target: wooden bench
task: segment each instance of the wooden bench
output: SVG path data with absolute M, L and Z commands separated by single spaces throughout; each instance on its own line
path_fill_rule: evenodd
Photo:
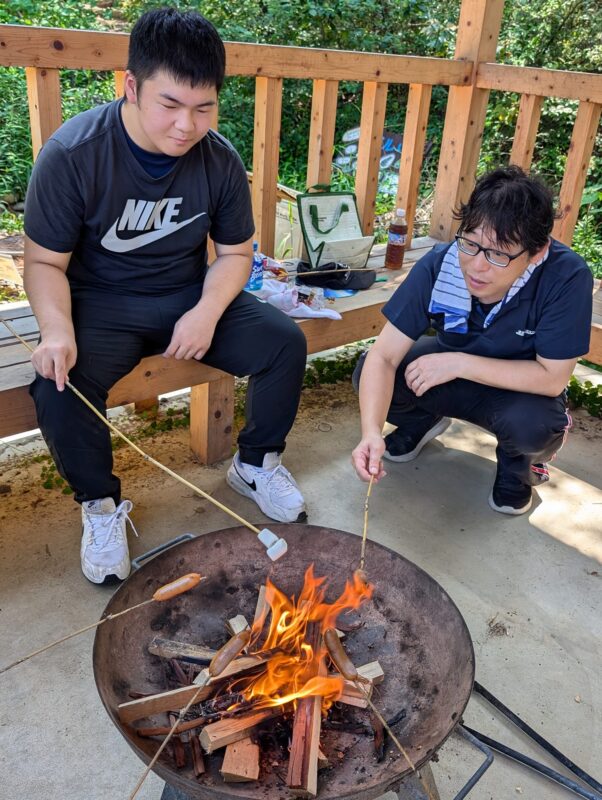
M 146 358 L 112 388 L 108 400 L 108 408 L 134 403 L 140 403 L 168 392 L 190 387 L 190 442 L 192 450 L 201 463 L 210 464 L 230 456 L 232 451 L 232 434 L 234 403 L 234 378 L 228 374 L 197 362 L 166 359 L 159 355 Z M 394 289 L 383 290 L 378 282 L 372 289 L 359 292 L 352 297 L 337 299 L 334 306 L 342 316 L 342 320 L 312 319 L 298 321 L 307 339 L 309 353 L 313 354 L 377 335 L 385 322 L 380 310 Z M 34 429 L 37 425 L 35 409 L 28 390 L 34 374 L 27 349 L 0 323 L 0 438 Z M 38 340 L 38 326 L 28 302 L 0 304 L 0 317 L 8 320 L 16 332 L 33 346 Z M 433 240 L 416 240 L 416 246 L 408 256 L 407 263 L 411 264 L 432 246 Z M 382 248 L 377 248 L 369 266 L 376 267 L 383 264 Z M 398 273 L 385 273 L 392 277 Z
M 234 401 L 234 378 L 228 374 L 197 362 L 166 359 L 159 355 L 143 359 L 138 366 L 112 388 L 108 400 L 108 408 L 134 403 L 141 403 L 164 393 L 190 387 L 190 447 L 202 464 L 210 464 L 231 456 Z M 334 306 L 342 316 L 341 320 L 315 319 L 298 321 L 307 339 L 309 355 L 376 336 L 384 325 L 381 309 L 394 290 L 377 283 L 371 289 L 358 292 L 354 297 L 337 299 Z M 0 323 L 0 438 L 37 428 L 35 410 L 27 389 L 34 375 L 27 350 Z M 9 320 L 18 334 L 33 344 L 38 340 L 38 325 L 27 302 L 0 305 L 0 317 Z M 594 303 L 591 347 L 586 359 L 602 365 L 602 289 L 597 281 Z M 434 245 L 433 238 L 416 239 L 404 262 L 404 276 L 412 264 Z M 382 266 L 384 251 L 383 246 L 376 246 L 368 266 L 378 268 Z M 383 271 L 387 278 L 395 278 L 399 273 Z

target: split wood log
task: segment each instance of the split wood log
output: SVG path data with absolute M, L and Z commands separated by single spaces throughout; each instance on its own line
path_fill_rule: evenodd
M 265 599 L 266 590 L 266 586 L 262 585 L 259 590 L 258 598 L 255 612 L 253 620 L 254 625 L 264 612 L 264 610 L 268 611 L 269 607 Z M 266 617 L 267 619 L 267 612 Z
M 317 792 L 318 755 L 321 724 L 321 716 L 322 698 L 318 696 L 299 699 L 295 714 L 292 735 L 287 782 L 293 796 L 298 797 L 315 797 Z M 307 624 L 305 640 L 312 648 L 315 654 L 320 647 L 321 634 L 319 622 L 311 622 Z M 315 666 L 314 675 L 308 675 L 308 679 L 318 674 L 325 674 L 327 669 L 323 658 L 320 664 Z
M 190 734 L 189 740 L 191 749 L 193 769 L 196 778 L 205 773 L 205 767 L 203 755 L 197 734 Z
M 327 757 L 320 747 L 318 750 L 318 769 L 324 769 L 329 767 L 330 763 Z
M 150 737 L 166 735 L 170 732 L 173 722 L 172 725 L 166 726 L 145 727 L 135 728 L 135 732 L 140 736 L 147 738 Z M 198 717 L 194 719 L 181 722 L 176 728 L 175 733 L 181 733 L 195 729 L 207 724 L 208 718 L 206 717 Z
M 171 658 L 169 662 L 172 669 L 175 677 L 178 683 L 182 685 L 190 685 L 191 681 L 187 673 L 185 673 L 182 667 L 177 659 Z
M 197 701 L 200 702 L 212 695 L 217 684 L 252 673 L 263 667 L 267 660 L 274 654 L 271 650 L 264 653 L 235 659 L 232 663 L 228 665 L 220 675 L 212 678 L 206 686 L 202 688 L 194 684 L 170 691 L 158 693 L 153 695 L 119 704 L 118 711 L 121 722 L 128 723 L 138 719 L 174 709 L 184 707 L 198 691 Z
M 240 614 L 226 621 L 226 627 L 231 634 L 235 635 L 245 630 L 249 630 L 250 628 L 249 624 L 243 614 Z
M 199 737 L 200 743 L 206 753 L 211 753 L 220 748 L 248 737 L 257 726 L 270 719 L 281 715 L 284 711 L 283 706 L 276 706 L 222 720 L 204 727 Z
M 204 665 L 208 664 L 215 655 L 216 651 L 202 645 L 195 645 L 176 641 L 160 637 L 154 637 L 148 647 L 148 651 L 152 654 L 168 659 L 176 659 L 195 664 Z
M 175 734 L 172 738 L 175 764 L 178 769 L 180 769 L 184 767 L 186 763 L 186 758 L 184 746 L 179 735 Z M 173 726 L 177 718 L 177 714 L 170 714 L 168 715 L 170 726 Z
M 364 686 L 365 694 L 353 681 L 345 680 L 343 694 L 337 702 L 339 702 L 361 708 L 367 708 L 369 704 L 366 696 L 366 692 L 371 698 L 373 686 L 381 683 L 384 679 L 384 673 L 378 661 L 374 661 L 357 668 L 358 674 L 371 682 Z
M 258 780 L 259 776 L 259 746 L 252 741 L 250 737 L 248 737 L 236 742 L 230 743 L 226 748 L 223 763 L 220 771 L 225 782 L 241 782 L 254 780 Z

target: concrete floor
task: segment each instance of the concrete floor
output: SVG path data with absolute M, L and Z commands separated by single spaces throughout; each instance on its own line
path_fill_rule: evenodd
M 400 552 L 430 573 L 450 594 L 466 620 L 474 642 L 478 680 L 585 770 L 602 780 L 602 660 L 602 440 L 574 432 L 555 463 L 551 482 L 541 488 L 531 513 L 515 519 L 491 512 L 486 503 L 494 471 L 493 438 L 479 430 L 456 421 L 438 441 L 429 445 L 414 464 L 388 466 L 389 476 L 373 490 L 370 506 L 369 536 Z M 0 676 L 0 797 L 10 800 L 102 800 L 128 797 L 143 767 L 111 723 L 98 698 L 91 669 L 92 631 L 66 642 Z M 98 618 L 112 590 L 88 584 L 79 572 L 78 513 L 72 501 L 55 493 L 35 517 L 20 510 L 14 493 L 0 496 L 0 666 Z M 358 416 L 354 405 L 326 405 L 301 419 L 290 438 L 286 461 L 305 493 L 312 523 L 361 533 L 365 486 L 355 479 L 348 457 L 358 437 Z M 184 531 L 200 533 L 231 526 L 228 518 L 181 487 L 147 465 L 132 478 L 124 474 L 126 493 L 135 503 L 133 517 L 141 537 L 130 541 L 134 556 Z M 516 797 L 551 800 L 570 796 L 563 790 L 500 756 L 470 795 L 471 800 L 503 800 Z M 442 800 L 452 799 L 483 757 L 454 736 L 442 748 L 433 769 Z M 225 465 L 202 469 L 192 463 L 184 446 L 170 465 L 254 522 L 262 518 L 251 503 L 232 493 L 224 483 Z M 485 703 L 473 695 L 465 716 L 466 723 L 553 766 L 558 766 L 497 718 Z M 159 800 L 163 783 L 151 774 L 138 796 L 142 800 Z M 153 452 L 161 457 L 160 443 L 153 442 Z

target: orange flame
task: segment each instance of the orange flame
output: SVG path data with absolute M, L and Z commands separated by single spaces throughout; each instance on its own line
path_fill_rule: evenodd
M 267 662 L 265 672 L 258 676 L 237 681 L 237 687 L 246 700 L 255 700 L 258 707 L 285 705 L 307 696 L 321 696 L 324 711 L 343 694 L 344 678 L 326 676 L 325 660 L 327 653 L 320 636 L 320 645 L 315 652 L 305 640 L 309 623 L 319 624 L 320 633 L 330 627 L 334 627 L 338 616 L 345 610 L 355 609 L 372 595 L 373 587 L 366 584 L 354 575 L 353 581 L 348 581 L 341 595 L 332 603 L 325 602 L 326 578 L 314 576 L 313 564 L 306 571 L 303 587 L 298 598 L 289 598 L 268 579 L 266 583 L 265 606 L 263 612 L 253 625 L 249 650 L 253 652 L 275 651 Z M 257 647 L 259 639 L 264 639 L 261 648 Z M 265 626 L 268 615 L 271 615 L 269 625 Z

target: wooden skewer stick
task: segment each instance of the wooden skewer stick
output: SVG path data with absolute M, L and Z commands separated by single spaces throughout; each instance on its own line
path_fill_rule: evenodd
M 364 516 L 363 533 L 362 538 L 359 569 L 364 571 L 365 563 L 365 551 L 367 538 L 368 522 L 369 499 L 372 489 L 374 478 L 373 474 L 370 479 L 364 505 Z
M 355 684 L 357 688 L 365 697 L 368 705 L 372 711 L 381 723 L 404 758 L 412 770 L 418 777 L 429 799 L 434 800 L 428 786 L 416 768 L 413 762 L 410 758 L 407 752 L 403 747 L 384 718 L 371 700 L 365 688 L 361 683 L 356 681 Z
M 261 534 L 261 530 L 204 491 L 152 457 L 140 448 L 107 419 L 73 384 L 66 380 L 65 384 L 113 433 L 119 437 L 146 460 L 176 480 L 220 509 L 256 534 Z M 33 349 L 26 340 L 22 338 L 6 320 L 0 319 L 9 330 L 31 353 Z
M 81 634 L 106 622 L 155 601 L 151 598 L 115 614 L 110 614 L 106 617 L 96 622 L 86 626 L 59 639 L 13 662 L 7 666 L 0 669 L 0 674 L 6 672 L 15 666 L 69 639 Z
M 110 614 L 98 621 L 90 624 L 55 641 L 17 660 L 0 670 L 0 675 L 19 664 L 47 650 L 52 647 L 115 618 L 153 602 L 163 602 L 181 594 L 196 586 L 203 578 L 197 573 L 189 573 L 161 587 L 155 591 L 152 597 L 135 605 L 116 613 Z

